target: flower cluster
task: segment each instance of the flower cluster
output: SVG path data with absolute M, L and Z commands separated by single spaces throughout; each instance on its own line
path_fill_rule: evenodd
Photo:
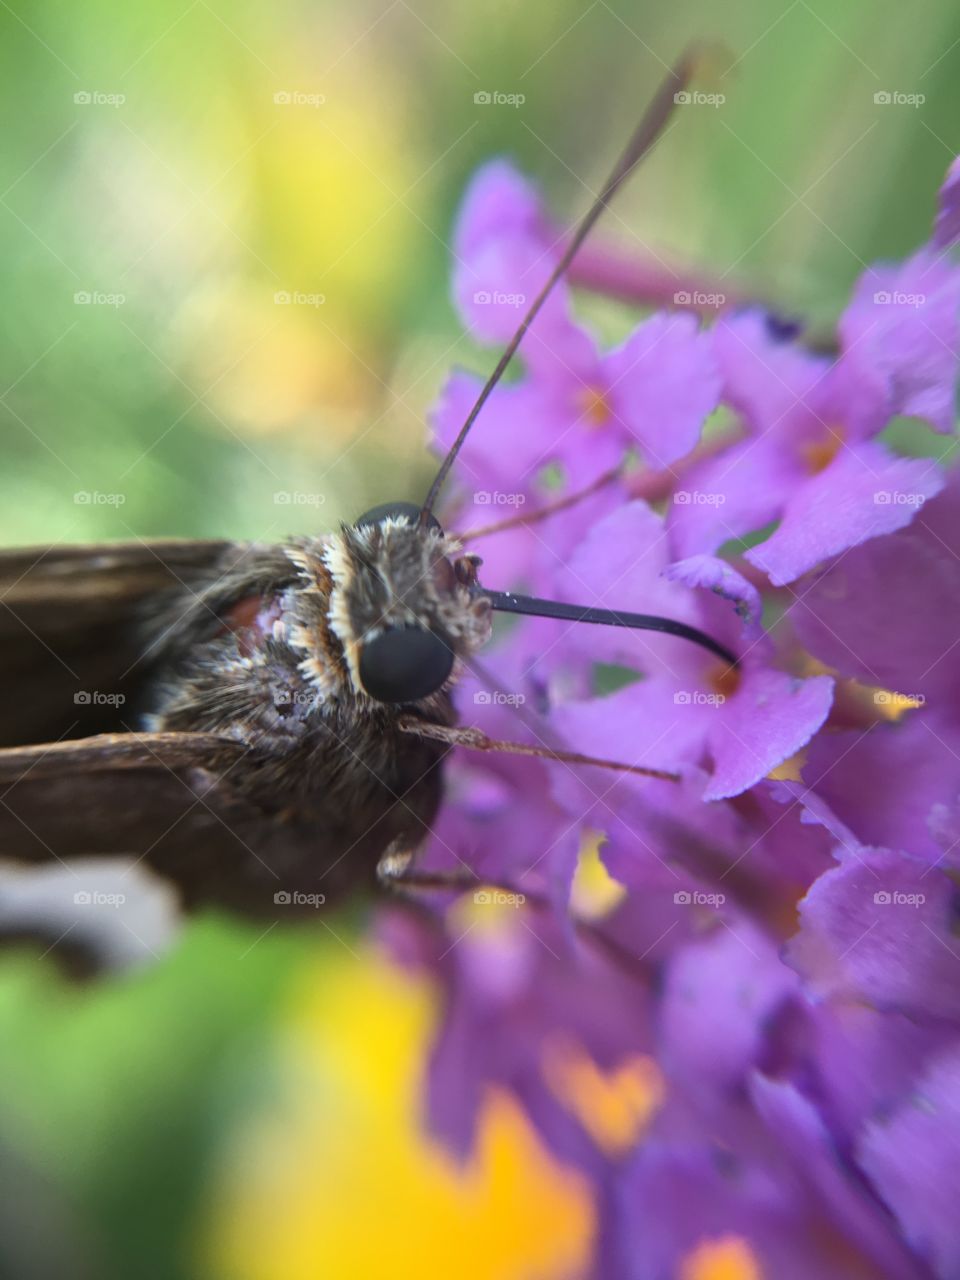
M 397 913 L 385 931 L 407 963 L 431 971 L 446 992 L 444 1021 L 431 1061 L 426 1101 L 432 1130 L 466 1157 L 487 1090 L 501 1088 L 518 1100 L 550 1152 L 587 1176 L 595 1222 L 592 1273 L 604 1278 L 960 1276 L 960 915 L 960 482 L 936 457 L 938 436 L 952 432 L 960 334 L 960 271 L 948 254 L 960 231 L 957 165 L 943 188 L 931 241 L 903 264 L 872 267 L 857 281 L 829 354 L 759 307 L 721 315 L 708 327 L 687 311 L 644 318 L 614 350 L 603 350 L 575 317 L 567 286 L 558 288 L 525 338 L 522 376 L 496 389 L 460 457 L 447 525 L 481 531 L 468 545 L 483 557 L 482 581 L 584 605 L 660 614 L 696 625 L 739 655 L 736 669 L 677 637 L 532 619 L 503 626 L 479 671 L 458 686 L 460 718 L 492 735 L 675 773 L 674 781 L 536 758 L 459 753 L 449 766 L 448 800 L 422 865 L 441 872 L 468 868 L 492 887 L 450 902 L 433 920 Z M 463 321 L 482 342 L 504 342 L 561 252 L 536 192 L 508 163 L 495 162 L 475 176 L 458 219 L 454 295 Z M 434 412 L 437 447 L 449 445 L 480 385 L 473 375 L 455 373 Z M 894 418 L 912 418 L 925 456 L 899 456 L 883 434 Z

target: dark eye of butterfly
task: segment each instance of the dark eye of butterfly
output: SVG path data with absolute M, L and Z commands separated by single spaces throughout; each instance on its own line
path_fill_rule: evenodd
M 421 509 L 417 504 L 409 502 L 387 502 L 379 505 L 367 511 L 356 520 L 355 528 L 378 523 L 388 518 L 399 519 L 404 519 L 411 524 L 415 524 L 419 521 Z M 442 533 L 442 528 L 436 517 L 430 514 L 427 521 L 428 527 Z
M 386 703 L 403 703 L 414 702 L 436 692 L 450 675 L 455 657 L 448 644 L 435 632 L 416 626 L 388 629 L 362 645 L 359 663 L 360 680 L 367 694 L 375 700 Z

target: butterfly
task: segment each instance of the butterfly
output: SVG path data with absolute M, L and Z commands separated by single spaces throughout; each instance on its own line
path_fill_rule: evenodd
M 0 551 L 0 669 L 6 692 L 0 702 L 0 850 L 5 857 L 32 864 L 114 854 L 140 859 L 175 886 L 186 909 L 213 904 L 259 918 L 292 913 L 382 880 L 409 881 L 441 802 L 443 760 L 452 746 L 515 752 L 656 775 L 657 771 L 591 758 L 566 749 L 500 741 L 458 724 L 451 691 L 486 644 L 496 611 L 669 632 L 700 645 L 736 666 L 736 656 L 708 635 L 674 619 L 576 606 L 489 589 L 479 582 L 479 563 L 433 513 L 461 448 L 543 304 L 619 187 L 657 140 L 693 72 L 690 53 L 665 78 L 601 191 L 578 226 L 476 399 L 422 503 L 386 502 L 337 530 L 273 545 L 224 541 L 161 541 Z

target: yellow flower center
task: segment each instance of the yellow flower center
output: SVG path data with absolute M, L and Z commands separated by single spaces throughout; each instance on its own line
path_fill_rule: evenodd
M 679 1275 L 681 1280 L 762 1280 L 762 1274 L 755 1256 L 748 1243 L 740 1237 L 730 1235 L 711 1240 L 703 1241 L 683 1260 Z
M 612 416 L 611 409 L 605 393 L 601 389 L 593 387 L 585 387 L 578 396 L 581 415 L 580 421 L 592 430 L 608 424 Z
M 611 1071 L 603 1071 L 579 1045 L 560 1042 L 549 1046 L 543 1061 L 544 1077 L 551 1091 L 564 1107 L 579 1120 L 601 1150 L 612 1156 L 623 1154 L 635 1145 L 664 1096 L 664 1081 L 653 1058 L 638 1055 L 632 1056 Z
M 595 834 L 585 837 L 579 854 L 571 894 L 571 905 L 574 915 L 581 919 L 596 920 L 607 916 L 621 904 L 627 893 L 626 888 L 611 876 L 600 858 L 599 851 L 601 837 Z
M 713 692 L 727 699 L 735 694 L 741 682 L 741 673 L 737 668 L 724 662 L 713 665 L 708 673 L 707 682 Z
M 829 428 L 825 438 L 809 442 L 801 446 L 801 454 L 804 462 L 811 474 L 818 474 L 826 469 L 836 456 L 843 443 L 843 437 L 842 432 L 834 428 Z

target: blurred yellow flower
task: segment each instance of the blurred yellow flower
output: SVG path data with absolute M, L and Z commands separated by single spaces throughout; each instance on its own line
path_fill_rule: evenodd
M 421 1078 L 436 1011 L 433 990 L 368 953 L 330 973 L 312 974 L 287 1042 L 290 1062 L 281 1090 L 240 1139 L 224 1171 L 210 1237 L 211 1273 L 226 1280 L 367 1280 L 457 1276 L 459 1280 L 569 1280 L 583 1273 L 593 1233 L 594 1212 L 584 1179 L 548 1156 L 515 1101 L 503 1092 L 490 1092 L 480 1118 L 475 1153 L 463 1167 L 422 1131 Z
M 749 1245 L 744 1239 L 733 1235 L 702 1242 L 683 1260 L 679 1280 L 762 1280 L 762 1275 L 754 1254 Z

